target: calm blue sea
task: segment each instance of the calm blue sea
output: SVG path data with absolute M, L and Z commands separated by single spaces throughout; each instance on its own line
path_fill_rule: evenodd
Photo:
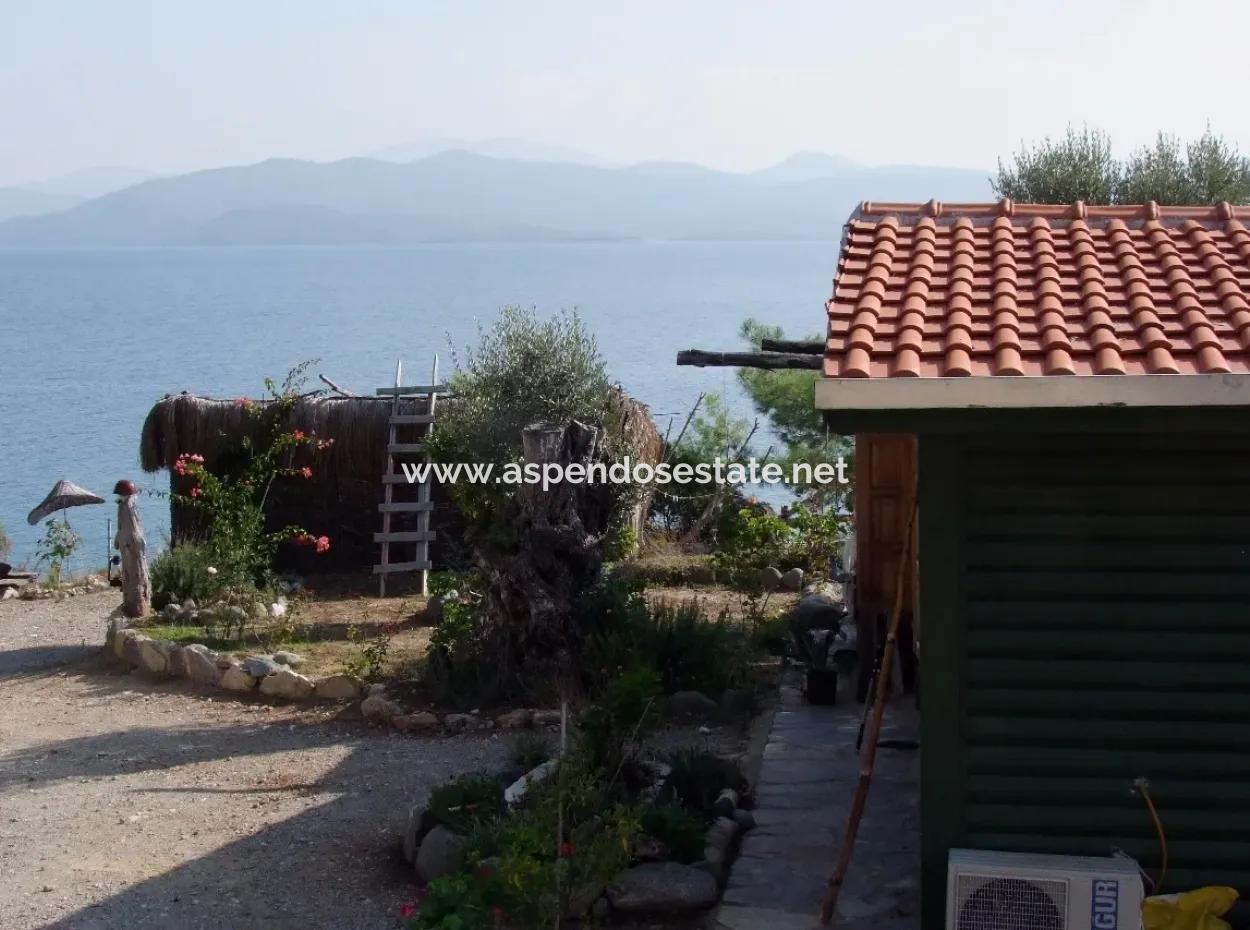
M 0 251 L 0 519 L 15 544 L 11 562 L 31 562 L 41 529 L 26 525 L 26 514 L 62 476 L 106 496 L 110 504 L 71 510 L 69 519 L 88 544 L 73 568 L 99 567 L 106 556 L 106 518 L 114 510 L 109 493 L 116 479 L 128 476 L 142 485 L 165 487 L 165 476 L 141 474 L 137 454 L 140 427 L 150 406 L 166 392 L 188 391 L 226 397 L 261 394 L 265 375 L 278 378 L 302 359 L 321 358 L 315 370 L 362 394 L 392 381 L 396 358 L 424 379 L 436 351 L 447 365 L 449 340 L 462 348 L 506 304 L 533 306 L 543 313 L 576 308 L 596 335 L 612 373 L 631 393 L 650 404 L 662 430 L 671 415 L 683 416 L 701 390 L 720 391 L 747 411 L 731 370 L 676 368 L 673 357 L 679 348 L 738 348 L 737 327 L 747 315 L 775 321 L 794 336 L 821 331 L 836 255 L 836 242 L 624 243 L 432 245 L 396 247 L 182 248 L 57 251 Z M 164 503 L 149 498 L 141 505 L 151 539 L 159 542 L 167 524 Z

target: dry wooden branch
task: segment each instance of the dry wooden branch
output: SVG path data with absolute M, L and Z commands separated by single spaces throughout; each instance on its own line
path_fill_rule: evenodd
M 766 352 L 795 353 L 809 355 L 823 355 L 827 345 L 822 341 L 771 339 L 761 339 L 760 350 Z
M 875 760 L 883 722 L 885 705 L 890 684 L 894 657 L 897 651 L 897 637 L 903 609 L 904 589 L 907 568 L 914 556 L 914 534 L 918 505 L 918 488 L 913 487 L 913 498 L 906 536 L 898 567 L 894 604 L 877 682 L 877 691 L 867 738 L 863 747 L 857 786 L 835 867 L 821 906 L 820 919 L 822 924 L 828 924 L 833 917 L 854 849 L 857 834 L 864 811 L 875 766 Z
M 151 588 L 146 555 L 146 543 L 136 506 L 135 495 L 125 495 L 118 498 L 118 529 L 114 543 L 121 554 L 121 576 L 123 599 L 122 609 L 126 617 L 135 618 L 146 616 L 151 611 Z
M 676 363 L 681 366 L 708 367 L 745 367 L 765 369 L 821 369 L 823 362 L 822 356 L 799 353 L 736 352 L 716 352 L 694 349 L 679 351 Z
M 335 392 L 346 397 L 355 397 L 360 396 L 355 393 L 341 387 L 323 374 L 319 372 L 318 378 Z

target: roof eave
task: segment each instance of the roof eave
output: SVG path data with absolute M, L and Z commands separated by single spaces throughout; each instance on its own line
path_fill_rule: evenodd
M 820 378 L 815 383 L 815 405 L 818 410 L 850 412 L 1137 408 L 1250 407 L 1250 374 L 1132 375 L 916 378 Z

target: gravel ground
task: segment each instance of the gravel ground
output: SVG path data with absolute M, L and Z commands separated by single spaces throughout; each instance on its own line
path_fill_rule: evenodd
M 178 684 L 146 683 L 107 664 L 97 648 L 118 595 L 108 592 L 63 601 L 0 601 L 0 926 L 5 930 L 129 928 L 328 930 L 388 930 L 399 926 L 398 909 L 415 888 L 395 851 L 408 805 L 428 787 L 462 771 L 501 766 L 506 752 L 499 737 L 418 738 L 368 730 L 357 719 L 334 720 L 330 713 L 234 702 Z

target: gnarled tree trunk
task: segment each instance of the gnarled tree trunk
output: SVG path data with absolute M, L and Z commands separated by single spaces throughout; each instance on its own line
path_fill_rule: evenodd
M 542 681 L 564 693 L 576 686 L 574 661 L 579 653 L 579 632 L 571 617 L 574 600 L 599 578 L 602 567 L 602 544 L 613 513 L 617 490 L 606 484 L 559 482 L 547 488 L 531 484 L 523 485 L 499 523 L 510 538 L 504 542 L 475 545 L 477 563 L 486 578 L 485 609 L 490 635 L 500 637 L 501 680 L 520 678 L 531 683 Z M 602 430 L 574 421 L 566 426 L 537 423 L 522 433 L 526 464 L 587 465 L 606 460 Z

